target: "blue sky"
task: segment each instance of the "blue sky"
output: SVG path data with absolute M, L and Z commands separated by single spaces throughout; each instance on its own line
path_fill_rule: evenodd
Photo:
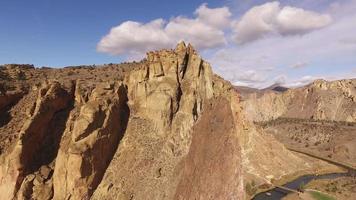
M 119 62 L 122 60 L 121 56 L 110 56 L 96 51 L 96 46 L 99 40 L 114 26 L 126 20 L 130 20 L 146 22 L 158 18 L 169 18 L 173 16 L 184 14 L 191 15 L 196 7 L 207 1 L 194 0 L 196 1 L 182 0 L 177 4 L 172 4 L 172 1 L 160 0 L 149 0 L 145 1 L 139 0 L 96 0 L 33 0 L 0 0 L 0 63 L 32 63 L 38 66 L 60 66 L 84 64 L 94 64 L 114 62 Z M 213 6 L 221 6 L 222 1 L 216 1 L 208 3 Z
M 174 1 L 154 0 L 138 1 L 104 0 L 98 1 L 90 0 L 33 0 L 0 0 L 0 64 L 9 63 L 31 63 L 37 66 L 49 66 L 56 67 L 85 64 L 117 63 L 128 60 L 141 59 L 146 51 L 163 48 L 172 48 L 181 39 L 191 43 L 199 50 L 203 57 L 213 65 L 214 71 L 235 84 L 257 87 L 263 87 L 276 82 L 289 86 L 299 86 L 319 78 L 331 80 L 345 78 L 355 78 L 356 71 L 356 0 L 293 0 L 277 1 L 255 0 L 218 0 L 212 1 L 188 0 Z

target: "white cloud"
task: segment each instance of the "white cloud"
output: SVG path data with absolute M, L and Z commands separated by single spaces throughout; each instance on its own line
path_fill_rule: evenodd
M 236 81 L 231 83 L 236 86 L 242 86 L 251 87 L 251 85 L 245 82 L 240 81 Z
M 298 62 L 296 63 L 292 65 L 291 64 L 291 68 L 297 69 L 306 67 L 308 64 L 308 62 Z
M 182 17 L 178 17 L 171 20 L 166 26 L 164 30 L 171 40 L 173 45 L 181 40 L 192 43 L 197 49 L 201 49 L 212 48 L 222 45 L 226 43 L 224 32 L 213 26 L 207 25 L 209 24 L 204 23 L 198 19 L 190 19 Z
M 275 1 L 276 2 L 269 2 L 262 5 L 256 6 L 247 11 L 241 18 L 240 20 L 235 22 L 233 26 L 234 35 L 232 36 L 237 43 L 244 43 L 256 40 L 264 37 L 268 35 L 301 35 L 326 26 L 330 24 L 332 20 L 330 16 L 326 14 L 320 14 L 316 12 L 304 10 L 305 9 L 287 6 L 282 8 L 279 2 Z
M 134 54 L 140 52 L 144 52 L 151 49 L 155 49 L 167 47 L 171 45 L 171 40 L 163 29 L 165 22 L 161 19 L 157 19 L 146 24 L 142 24 L 137 22 L 129 21 L 123 23 L 118 26 L 111 29 L 108 35 L 102 38 L 97 47 L 97 51 L 108 53 L 115 55 L 126 53 Z
M 305 75 L 307 76 L 304 76 L 299 79 L 293 81 L 285 85 L 285 86 L 293 88 L 298 87 L 300 87 L 308 84 L 313 82 L 314 80 L 321 79 L 326 79 L 325 77 L 317 76 Z
M 356 44 L 351 42 L 350 38 L 354 38 L 356 34 L 356 28 L 355 24 L 356 18 L 355 14 L 342 17 L 336 20 L 329 26 L 309 33 L 302 36 L 274 37 L 265 38 L 254 42 L 239 46 L 231 46 L 219 49 L 212 57 L 208 58 L 217 73 L 223 77 L 233 82 L 243 82 L 251 86 L 261 88 L 265 87 L 274 83 L 275 77 L 282 74 L 286 74 L 286 84 L 295 83 L 295 85 L 301 85 L 306 83 L 306 81 L 300 81 L 301 77 L 308 75 L 315 77 L 326 77 L 329 81 L 331 78 L 336 79 L 347 77 L 352 78 L 355 74 L 349 74 L 350 67 L 355 66 L 356 60 L 355 56 L 356 52 Z M 248 81 L 236 75 L 249 70 L 254 70 L 256 74 L 264 79 L 257 81 L 252 80 Z M 300 67 L 308 65 L 308 70 L 292 70 L 292 66 L 296 67 Z M 230 75 L 235 73 L 235 77 Z M 270 68 L 273 70 L 265 70 Z
M 136 55 L 150 50 L 173 47 L 178 42 L 182 40 L 193 44 L 198 49 L 214 48 L 226 44 L 225 35 L 224 31 L 222 29 L 226 27 L 230 24 L 230 19 L 231 13 L 227 7 L 215 8 L 212 9 L 207 7 L 207 4 L 202 4 L 195 12 L 196 18 L 189 18 L 181 16 L 176 17 L 167 22 L 161 19 L 157 19 L 145 24 L 139 23 L 140 22 L 127 21 L 111 29 L 109 33 L 101 39 L 97 46 L 98 51 L 114 55 L 125 54 L 134 54 Z
M 315 6 L 302 6 L 311 4 L 314 0 L 299 0 L 289 6 L 283 6 L 278 2 L 271 2 L 256 6 L 243 13 L 230 13 L 229 7 L 209 8 L 204 3 L 194 11 L 195 17 L 191 18 L 182 16 L 174 17 L 168 20 L 159 19 L 146 23 L 127 21 L 113 28 L 98 44 L 98 51 L 116 55 L 121 54 L 128 55 L 129 58 L 142 58 L 143 53 L 150 50 L 173 47 L 178 41 L 183 40 L 192 43 L 198 50 L 210 50 L 201 52 L 204 58 L 212 64 L 214 71 L 226 79 L 236 84 L 260 88 L 277 83 L 292 86 L 298 86 L 303 85 L 317 78 L 324 77 L 329 80 L 347 77 L 355 77 L 355 73 L 349 68 L 355 66 L 356 42 L 356 15 L 353 11 L 356 6 L 356 0 L 346 0 L 342 2 L 334 3 L 327 8 L 317 8 L 318 3 L 314 3 Z M 232 21 L 235 16 L 243 16 L 238 20 Z M 308 66 L 306 70 L 292 70 L 302 68 Z M 306 8 L 318 10 L 318 12 L 307 10 Z M 244 43 L 244 45 L 236 45 L 235 42 Z M 235 40 L 226 40 L 232 36 Z
M 288 79 L 286 75 L 282 74 L 284 75 L 278 75 L 278 76 L 274 78 L 274 84 L 283 85 L 285 85 L 287 83 L 287 79 Z
M 260 73 L 258 73 L 254 70 L 249 70 L 245 71 L 241 71 L 239 74 L 235 74 L 237 80 L 248 83 L 252 83 L 261 82 L 265 81 L 265 77 Z
M 225 28 L 229 26 L 230 26 L 230 22 L 231 12 L 230 12 L 228 7 L 214 8 L 212 9 L 207 7 L 207 3 L 203 4 L 195 11 L 195 13 L 198 17 L 199 21 L 201 21 L 214 27 L 221 28 Z
M 320 14 L 315 12 L 309 11 L 299 8 L 291 7 L 287 6 L 282 8 L 278 14 L 276 19 L 278 32 L 284 35 L 288 35 L 303 34 L 309 32 L 313 30 L 322 28 L 330 24 L 332 20 L 330 16 L 326 14 Z

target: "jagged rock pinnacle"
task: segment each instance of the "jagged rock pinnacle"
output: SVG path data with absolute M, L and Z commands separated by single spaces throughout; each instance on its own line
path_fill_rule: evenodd
M 185 51 L 186 49 L 186 45 L 184 41 L 180 41 L 176 46 L 175 51 L 178 51 L 176 52 L 181 51 Z

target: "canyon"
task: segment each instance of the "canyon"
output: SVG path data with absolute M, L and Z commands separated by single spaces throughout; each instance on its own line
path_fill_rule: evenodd
M 279 87 L 275 90 L 239 89 L 212 72 L 212 67 L 198 53 L 192 45 L 181 42 L 173 49 L 148 52 L 146 58 L 138 62 L 92 66 L 73 66 L 62 68 L 36 68 L 32 65 L 7 64 L 0 68 L 0 200 L 17 199 L 59 200 L 94 199 L 140 200 L 145 199 L 251 199 L 256 194 L 283 184 L 302 175 L 344 172 L 343 168 L 332 163 L 290 150 L 290 148 L 306 149 L 312 153 L 355 166 L 356 144 L 355 130 L 356 116 L 356 80 L 343 80 L 331 82 L 319 80 L 301 88 L 291 89 Z

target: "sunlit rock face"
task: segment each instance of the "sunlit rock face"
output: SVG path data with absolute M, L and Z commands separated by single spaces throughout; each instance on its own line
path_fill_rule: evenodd
M 212 72 L 210 65 L 202 59 L 191 45 L 186 46 L 182 41 L 174 50 L 164 50 L 147 53 L 147 58 L 140 62 L 96 67 L 82 66 L 54 69 L 46 68 L 38 69 L 30 65 L 7 65 L 0 68 L 1 81 L 0 86 L 1 138 L 0 199 L 164 199 L 199 198 L 208 197 L 210 193 L 218 198 L 244 197 L 239 144 L 231 107 L 231 85 L 216 77 Z M 227 183 L 220 186 L 211 183 L 219 180 Z M 199 163 L 193 160 L 199 156 Z M 191 176 L 202 177 L 193 180 Z M 206 127 L 210 132 L 205 132 Z
M 200 58 L 192 46 L 186 47 L 184 43 L 179 43 L 176 49 L 147 53 L 147 64 L 127 75 L 128 94 L 130 113 L 129 123 L 124 137 L 101 183 L 92 198 L 97 199 L 176 199 L 209 198 L 213 196 L 217 198 L 236 198 L 244 195 L 240 162 L 240 150 L 231 112 L 229 84 L 223 83 L 213 75 L 210 65 Z M 213 182 L 223 181 L 227 184 L 220 187 Z M 220 106 L 224 106 L 224 112 L 214 113 L 219 110 Z M 220 84 L 226 84 L 226 87 L 215 87 Z M 201 162 L 195 162 L 194 158 L 199 158 Z M 224 129 L 219 129 L 219 121 Z M 228 146 L 223 144 L 230 139 Z M 224 157 L 228 150 L 230 156 Z M 230 113 L 229 117 L 225 116 L 225 112 Z M 227 191 L 222 193 L 221 188 Z M 212 125 L 210 120 L 215 121 Z
M 290 152 L 272 136 L 255 127 L 250 118 L 259 120 L 289 114 L 284 109 L 290 104 L 281 97 L 263 97 L 267 100 L 276 98 L 275 102 L 281 102 L 282 109 L 271 104 L 259 107 L 261 99 L 254 99 L 248 103 L 240 101 L 240 97 L 231 84 L 213 73 L 210 64 L 203 60 L 191 45 L 186 45 L 182 42 L 174 49 L 149 52 L 144 60 L 132 63 L 112 64 L 101 66 L 73 66 L 60 69 L 43 68 L 39 69 L 29 65 L 7 65 L 0 68 L 0 199 L 67 199 L 183 199 L 246 199 L 252 196 L 246 190 L 246 186 L 254 182 L 256 186 L 271 187 L 273 181 L 303 171 L 312 172 L 315 168 L 325 168 L 326 164 L 307 160 Z M 353 101 L 353 90 L 344 89 L 343 95 Z M 326 86 L 317 85 L 315 90 L 323 90 Z M 271 109 L 274 114 L 265 113 L 265 109 Z M 349 87 L 347 84 L 333 87 Z M 330 116 L 325 109 L 324 116 Z
M 315 81 L 309 85 L 299 88 L 291 89 L 281 93 L 269 92 L 259 95 L 255 93 L 248 96 L 244 104 L 247 116 L 254 121 L 267 121 L 278 118 L 288 118 L 311 119 L 318 120 L 339 121 L 356 122 L 356 79 L 352 79 L 327 82 L 329 81 L 319 80 Z

